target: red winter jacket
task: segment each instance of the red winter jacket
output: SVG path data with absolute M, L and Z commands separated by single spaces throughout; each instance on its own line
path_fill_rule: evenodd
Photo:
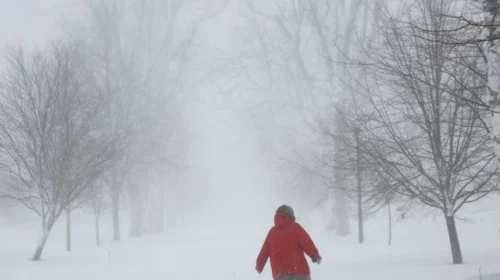
M 276 279 L 283 276 L 297 274 L 310 274 L 310 270 L 304 254 L 305 253 L 314 261 L 322 259 L 315 245 L 309 235 L 300 224 L 293 221 L 287 216 L 283 214 L 276 214 L 274 219 L 275 225 L 270 230 L 265 240 L 256 262 L 256 269 L 260 272 L 262 271 L 269 257 L 270 257 L 271 266 L 273 278 Z

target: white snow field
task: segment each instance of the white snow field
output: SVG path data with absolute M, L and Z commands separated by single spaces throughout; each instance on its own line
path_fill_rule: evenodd
M 73 228 L 73 252 L 65 253 L 65 226 L 62 220 L 54 230 L 49 240 L 41 262 L 33 262 L 29 260 L 37 238 L 36 224 L 4 224 L 0 228 L 0 280 L 28 280 L 32 279 L 73 280 L 88 279 L 99 280 L 174 279 L 178 280 L 205 279 L 243 280 L 258 279 L 271 279 L 269 265 L 261 276 L 254 271 L 255 259 L 273 216 L 264 217 L 260 225 L 245 225 L 243 216 L 238 220 L 229 221 L 224 225 L 214 224 L 207 228 L 206 223 L 185 228 L 169 229 L 164 234 L 132 239 L 128 238 L 116 243 L 110 243 L 110 226 L 103 223 L 102 232 L 103 248 L 97 248 L 94 244 L 94 234 L 91 217 L 75 214 Z M 451 265 L 448 241 L 444 223 L 439 216 L 416 219 L 409 218 L 395 224 L 393 228 L 393 246 L 387 247 L 387 221 L 383 218 L 369 220 L 366 225 L 366 244 L 356 245 L 356 231 L 349 238 L 338 238 L 321 230 L 315 230 L 311 224 L 304 221 L 324 258 L 320 265 L 311 264 L 313 280 L 327 279 L 358 280 L 368 279 L 403 280 L 423 279 L 456 280 L 479 279 L 480 269 L 483 280 L 500 279 L 500 210 L 482 210 L 462 216 L 466 221 L 458 221 L 459 233 L 466 265 Z

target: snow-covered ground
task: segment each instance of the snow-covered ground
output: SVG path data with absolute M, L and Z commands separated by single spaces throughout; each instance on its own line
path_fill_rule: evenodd
M 62 222 L 55 228 L 46 248 L 43 262 L 29 262 L 36 239 L 36 224 L 12 224 L 0 228 L 0 280 L 13 279 L 25 280 L 34 279 L 70 279 L 74 280 L 85 279 L 105 280 L 168 279 L 184 280 L 195 279 L 223 279 L 228 280 L 271 279 L 268 266 L 261 276 L 254 272 L 255 258 L 272 217 L 257 226 L 229 222 L 223 226 L 218 225 L 171 229 L 164 234 L 134 239 L 127 238 L 117 243 L 109 242 L 111 234 L 109 225 L 102 225 L 103 248 L 95 248 L 92 219 L 81 216 L 73 217 L 73 252 L 65 253 L 65 228 Z M 311 265 L 313 279 L 361 279 L 410 280 L 432 279 L 447 280 L 478 279 L 480 269 L 484 280 L 500 279 L 500 210 L 481 210 L 462 216 L 467 220 L 458 222 L 461 244 L 466 264 L 457 266 L 450 264 L 449 246 L 444 222 L 438 217 L 429 217 L 422 219 L 408 219 L 395 224 L 393 230 L 393 246 L 387 247 L 387 222 L 384 218 L 370 220 L 366 226 L 366 245 L 356 245 L 356 234 L 347 238 L 337 238 L 320 230 L 310 230 L 325 259 L 321 265 Z

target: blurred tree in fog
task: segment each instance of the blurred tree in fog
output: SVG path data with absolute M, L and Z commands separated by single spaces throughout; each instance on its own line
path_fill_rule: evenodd
M 100 75 L 99 84 L 102 91 L 111 98 L 105 121 L 110 130 L 115 132 L 126 131 L 131 134 L 126 151 L 121 156 L 120 162 L 106 174 L 102 185 L 108 186 L 111 193 L 112 203 L 114 240 L 121 239 L 120 218 L 120 207 L 123 191 L 128 190 L 131 219 L 129 236 L 142 236 L 148 226 L 151 231 L 163 231 L 164 192 L 165 184 L 158 185 L 158 181 L 151 181 L 149 174 L 153 172 L 165 173 L 172 169 L 172 165 L 181 165 L 186 138 L 185 132 L 182 128 L 181 114 L 184 107 L 186 98 L 183 86 L 187 80 L 186 70 L 190 61 L 189 55 L 197 29 L 197 22 L 187 17 L 186 11 L 194 5 L 178 0 L 156 1 L 88 0 L 86 6 L 87 15 L 83 35 L 89 53 L 93 58 L 94 68 Z M 156 219 L 148 219 L 156 225 L 145 225 L 146 210 L 149 206 L 149 211 L 156 213 Z M 153 198 L 160 198 L 160 202 L 153 205 Z M 150 192 L 149 201 L 145 197 Z
M 244 30 L 239 29 L 238 39 L 242 39 L 246 46 L 240 46 L 236 53 L 240 67 L 229 75 L 238 79 L 245 85 L 255 101 L 246 105 L 251 109 L 253 121 L 259 122 L 268 148 L 276 157 L 277 161 L 289 168 L 295 179 L 300 173 L 307 179 L 295 181 L 308 194 L 320 194 L 323 199 L 326 194 L 334 200 L 333 217 L 337 235 L 344 236 L 350 234 L 349 217 L 349 202 L 345 189 L 351 183 L 347 181 L 346 169 L 337 168 L 330 162 L 323 161 L 329 153 L 339 154 L 345 150 L 342 142 L 322 135 L 325 123 L 317 122 L 325 114 L 331 112 L 331 107 L 345 99 L 351 99 L 354 91 L 350 88 L 357 75 L 349 75 L 346 68 L 351 56 L 357 57 L 373 35 L 379 17 L 377 13 L 384 0 L 370 1 L 359 0 L 353 1 L 342 0 L 328 1 L 267 1 L 247 0 L 243 16 L 248 20 Z M 335 123 L 330 123 L 328 129 L 338 129 Z M 287 187 L 284 192 L 290 193 L 291 189 Z M 309 180 L 315 174 L 314 181 Z
M 39 243 L 33 259 L 39 260 L 46 241 L 54 224 L 63 211 L 67 211 L 67 249 L 71 251 L 71 210 L 83 205 L 91 205 L 95 216 L 96 244 L 100 246 L 99 217 L 110 205 L 112 210 L 114 240 L 120 240 L 120 204 L 124 201 L 128 202 L 131 218 L 129 236 L 139 236 L 147 232 L 163 232 L 166 206 L 166 188 L 177 187 L 167 184 L 170 174 L 182 171 L 188 136 L 183 121 L 183 113 L 190 96 L 186 86 L 192 77 L 193 54 L 198 26 L 203 18 L 192 11 L 203 11 L 206 7 L 200 3 L 175 0 L 157 1 L 87 0 L 85 4 L 85 21 L 73 21 L 74 26 L 65 39 L 73 43 L 54 44 L 53 48 L 26 55 L 22 48 L 12 49 L 7 57 L 9 67 L 0 79 L 2 102 L 0 110 L 1 130 L 2 178 L 6 184 L 0 190 L 0 197 L 21 203 L 42 216 L 43 227 Z M 122 195 L 128 190 L 128 200 Z
M 7 186 L 0 195 L 18 201 L 38 214 L 41 219 L 41 234 L 32 260 L 40 260 L 45 244 L 54 224 L 60 216 L 62 212 L 76 202 L 92 183 L 114 164 L 117 156 L 123 146 L 126 135 L 110 133 L 100 125 L 100 120 L 104 117 L 109 100 L 96 86 L 96 81 L 85 55 L 74 43 L 56 43 L 50 48 L 27 53 L 21 48 L 10 48 L 7 57 L 7 68 L 0 78 L 0 97 L 2 101 L 0 105 L 0 152 L 2 160 L 1 175 Z

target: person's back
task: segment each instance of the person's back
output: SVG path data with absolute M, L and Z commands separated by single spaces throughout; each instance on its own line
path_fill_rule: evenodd
M 321 261 L 321 257 L 315 245 L 308 234 L 301 225 L 295 222 L 295 218 L 292 207 L 286 205 L 282 205 L 277 210 L 274 219 L 275 225 L 272 227 L 267 236 L 257 259 L 256 270 L 261 273 L 266 263 L 268 258 L 270 258 L 273 278 L 281 280 L 305 280 L 310 279 L 310 270 L 306 259 L 304 253 L 308 255 L 313 261 L 318 263 Z

